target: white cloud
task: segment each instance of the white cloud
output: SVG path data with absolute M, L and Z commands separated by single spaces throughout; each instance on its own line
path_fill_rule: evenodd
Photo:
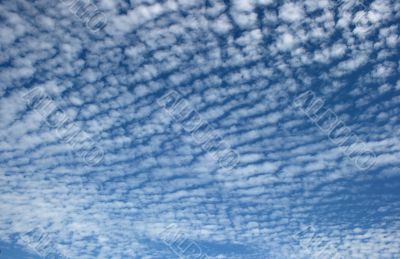
M 304 8 L 300 3 L 296 3 L 288 2 L 290 3 L 286 3 L 281 6 L 279 12 L 279 17 L 283 20 L 289 22 L 297 22 L 301 21 L 304 17 Z

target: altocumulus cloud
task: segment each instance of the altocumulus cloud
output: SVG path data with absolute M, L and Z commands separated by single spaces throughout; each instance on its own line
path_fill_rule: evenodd
M 400 257 L 400 87 L 399 36 L 400 2 L 396 0 L 335 1 L 331 0 L 278 1 L 270 0 L 207 0 L 183 1 L 179 0 L 95 1 L 5 0 L 0 5 L 0 241 L 10 245 L 19 245 L 29 251 L 29 235 L 45 236 L 54 251 L 67 258 L 234 258 L 252 259 L 277 258 L 395 258 Z M 238 156 L 234 167 L 222 168 L 210 150 L 223 148 L 210 145 L 206 150 L 195 137 L 156 103 L 167 92 L 177 92 L 207 126 L 196 128 L 196 135 L 213 136 Z M 293 105 L 296 97 L 309 91 L 324 99 L 323 106 L 357 137 L 358 142 L 346 142 L 342 133 L 336 133 L 342 144 L 336 146 L 325 132 Z M 24 97 L 34 89 L 41 89 L 74 128 L 79 129 L 68 135 L 74 143 L 60 136 L 60 128 L 52 126 Z M 363 148 L 374 153 L 374 164 L 362 171 L 342 150 L 359 150 Z M 96 163 L 87 163 L 79 146 L 101 150 L 102 156 Z M 183 238 L 162 239 L 171 225 Z M 318 123 L 324 124 L 328 117 L 323 117 Z M 43 113 L 51 112 L 42 106 Z

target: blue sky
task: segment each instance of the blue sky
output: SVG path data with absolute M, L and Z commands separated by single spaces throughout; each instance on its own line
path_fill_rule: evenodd
M 263 0 L 197 0 L 193 1 L 115 0 L 83 1 L 77 0 L 5 0 L 0 5 L 0 258 L 61 258 L 223 258 L 250 259 L 317 258 L 400 258 L 400 53 L 399 42 L 400 2 L 395 0 L 323 0 L 285 1 Z

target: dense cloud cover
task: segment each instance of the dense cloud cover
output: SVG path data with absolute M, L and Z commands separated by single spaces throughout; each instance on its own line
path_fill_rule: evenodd
M 259 259 L 279 258 L 400 258 L 400 54 L 399 41 L 400 2 L 396 0 L 335 1 L 331 0 L 278 1 L 268 0 L 161 0 L 142 0 L 134 1 L 112 0 L 87 1 L 91 8 L 79 9 L 79 0 L 4 0 L 0 7 L 0 241 L 33 249 L 28 238 L 39 232 L 46 235 L 55 250 L 67 258 L 227 258 Z M 345 142 L 343 132 L 336 134 L 344 140 L 336 142 L 309 113 L 311 104 L 295 105 L 303 93 L 310 93 L 345 126 L 358 142 Z M 191 242 L 193 251 L 175 248 L 168 235 L 175 231 Z M 360 153 L 366 149 L 373 158 L 371 165 L 361 168 L 360 161 L 345 152 L 350 149 Z M 182 120 L 197 115 L 202 123 L 190 128 Z M 161 99 L 172 93 L 179 97 L 181 107 L 172 99 Z M 233 158 L 224 164 L 221 157 L 229 152 Z M 203 252 L 194 255 L 195 247 Z

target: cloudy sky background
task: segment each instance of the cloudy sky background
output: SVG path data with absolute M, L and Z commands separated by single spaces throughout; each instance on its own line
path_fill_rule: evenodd
M 34 230 L 44 232 L 54 248 L 69 258 L 191 258 L 186 254 L 177 254 L 163 241 L 161 233 L 172 225 L 189 240 L 195 242 L 209 258 L 331 258 L 333 254 L 346 258 L 400 258 L 400 82 L 399 41 L 400 2 L 395 0 L 336 1 L 324 0 L 289 1 L 258 0 L 132 1 L 105 0 L 91 1 L 106 18 L 105 27 L 97 30 L 87 25 L 87 16 L 80 17 L 68 5 L 71 1 L 45 1 L 5 0 L 0 3 L 0 247 L 0 258 L 25 258 L 38 256 L 23 238 Z M 309 90 L 313 91 L 376 156 L 375 165 L 363 171 L 299 109 L 292 105 L 297 95 Z M 170 114 L 157 103 L 158 99 L 171 90 L 177 91 L 225 143 L 241 157 L 237 166 L 229 170 L 223 169 Z M 87 163 L 80 153 L 59 135 L 60 128 L 50 127 L 44 117 L 31 107 L 24 96 L 35 88 L 41 88 L 59 109 L 105 153 L 96 165 Z

